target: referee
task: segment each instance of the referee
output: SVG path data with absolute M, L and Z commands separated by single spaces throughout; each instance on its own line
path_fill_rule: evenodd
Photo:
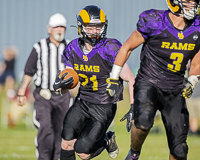
M 25 92 L 27 88 L 30 83 L 33 76 L 34 76 L 35 89 L 33 94 L 35 99 L 33 115 L 33 120 L 34 124 L 38 131 L 37 135 L 35 139 L 36 151 L 36 155 L 39 160 L 59 160 L 61 141 L 61 131 L 63 119 L 65 114 L 69 107 L 70 97 L 71 97 L 69 91 L 61 96 L 59 92 L 55 92 L 53 88 L 53 84 L 55 80 L 58 70 L 62 70 L 66 68 L 62 60 L 62 53 L 68 42 L 64 37 L 67 25 L 65 17 L 61 14 L 57 13 L 50 17 L 49 22 L 47 28 L 49 36 L 47 39 L 42 39 L 37 43 L 35 43 L 28 59 L 25 66 L 23 79 L 20 87 L 18 91 L 18 95 L 17 100 L 19 106 L 23 106 L 26 102 Z

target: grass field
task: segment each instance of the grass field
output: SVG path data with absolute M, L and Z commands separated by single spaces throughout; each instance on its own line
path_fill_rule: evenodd
M 26 129 L 26 128 L 22 123 L 15 128 L 11 128 L 5 129 L 0 128 L 0 160 L 36 160 L 35 153 L 34 138 L 36 134 L 36 130 L 34 128 L 30 129 Z M 156 118 L 155 122 L 154 127 L 148 136 L 143 146 L 142 152 L 140 160 L 168 160 L 169 153 L 167 145 L 166 137 L 164 131 L 161 120 Z M 130 133 L 127 133 L 125 127 L 125 122 L 119 122 L 122 117 L 129 109 L 128 99 L 124 101 L 119 103 L 118 111 L 117 112 L 114 123 L 109 129 L 116 131 L 116 139 L 120 150 L 118 156 L 115 160 L 122 160 L 125 158 L 130 146 Z M 189 149 L 188 160 L 200 160 L 200 137 L 188 135 L 188 141 Z M 108 160 L 110 159 L 106 151 L 103 151 L 101 155 L 93 159 L 98 160 Z M 158 133 L 153 133 L 158 130 Z M 81 160 L 78 158 L 77 156 L 77 160 Z M 125 98 L 129 96 L 125 96 Z
M 26 129 L 22 127 L 18 127 L 14 129 L 1 129 L 0 132 L 0 160 L 34 160 L 36 159 L 35 155 L 34 138 L 36 134 L 36 130 L 34 129 Z M 140 160 L 168 160 L 168 151 L 166 139 L 165 135 L 161 129 L 161 132 L 157 134 L 151 133 L 150 133 L 145 142 L 143 148 Z M 123 160 L 125 157 L 129 149 L 130 143 L 129 144 L 130 138 L 129 133 L 126 132 L 125 128 L 124 123 L 120 123 L 111 127 L 111 129 L 115 130 L 116 132 L 116 137 L 120 150 L 119 154 L 116 160 Z M 189 136 L 188 139 L 188 144 L 190 148 L 189 151 L 188 160 L 199 160 L 200 158 L 200 153 L 199 155 L 200 148 L 199 137 L 193 136 Z M 110 159 L 106 151 L 102 151 L 104 152 L 96 158 L 93 159 L 97 160 L 105 160 Z

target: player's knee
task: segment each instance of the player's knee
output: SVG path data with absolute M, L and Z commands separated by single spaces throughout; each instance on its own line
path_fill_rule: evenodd
M 76 141 L 76 139 L 71 140 L 69 141 L 62 139 L 61 148 L 65 150 L 74 150 L 74 144 Z
M 83 160 L 87 160 L 91 158 L 91 153 L 93 153 L 92 148 L 89 148 L 89 144 L 88 146 L 86 142 L 85 144 L 82 140 L 79 140 L 75 143 L 74 148 L 74 149 L 78 156 Z
M 181 143 L 183 144 L 177 144 L 179 145 L 175 146 L 171 154 L 177 158 L 183 158 L 187 156 L 188 151 L 188 147 L 186 143 Z
M 83 160 L 88 160 L 90 158 L 90 154 L 81 153 L 77 153 L 78 156 Z
M 146 131 L 151 129 L 153 125 L 153 122 L 152 117 L 151 117 L 146 114 L 142 114 L 138 119 L 138 120 L 135 121 L 135 124 L 136 128 Z
M 68 150 L 69 144 L 68 145 L 67 141 L 63 140 L 61 144 L 61 148 L 65 150 Z

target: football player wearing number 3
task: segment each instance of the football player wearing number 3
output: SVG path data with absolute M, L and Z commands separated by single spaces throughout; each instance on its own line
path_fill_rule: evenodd
M 141 59 L 139 71 L 134 86 L 134 106 L 132 110 L 134 114 L 134 124 L 131 131 L 131 148 L 125 160 L 134 160 L 139 159 L 139 157 L 143 143 L 153 125 L 155 115 L 157 110 L 160 110 L 166 131 L 170 153 L 170 160 L 187 160 L 188 146 L 186 142 L 188 130 L 188 120 L 189 116 L 187 108 L 186 109 L 185 99 L 190 97 L 195 86 L 197 84 L 200 73 L 200 18 L 196 15 L 198 8 L 199 0 L 166 0 L 169 10 L 162 11 L 153 9 L 145 11 L 139 16 L 139 20 L 137 24 L 137 28 L 122 46 L 115 60 L 112 70 L 110 78 L 118 79 L 121 68 L 129 57 L 132 50 L 142 44 Z M 190 73 L 186 84 L 184 84 L 184 76 L 186 68 L 186 64 L 190 58 L 192 60 Z
M 116 56 L 121 46 L 121 43 L 115 39 L 106 38 L 107 23 L 108 23 L 107 19 L 103 10 L 96 6 L 90 5 L 82 9 L 77 17 L 78 31 L 80 38 L 72 40 L 64 50 L 63 57 L 66 66 L 73 68 L 78 73 L 80 81 L 80 85 L 79 92 L 73 105 L 66 114 L 63 125 L 61 152 L 60 160 L 75 160 L 75 151 L 82 160 L 91 159 L 101 153 L 105 148 L 111 158 L 116 158 L 119 150 L 115 140 L 115 133 L 111 131 L 106 132 L 115 115 L 117 107 L 116 102 L 123 99 L 123 80 L 127 81 L 129 86 L 131 103 L 133 103 L 133 92 L 134 76 L 127 64 L 125 64 L 120 75 L 119 81 L 117 83 L 117 89 L 110 94 L 118 93 L 113 97 L 109 96 L 106 91 L 107 84 L 106 80 L 109 76 Z M 107 81 L 112 87 L 112 78 Z M 53 86 L 58 89 L 56 85 Z

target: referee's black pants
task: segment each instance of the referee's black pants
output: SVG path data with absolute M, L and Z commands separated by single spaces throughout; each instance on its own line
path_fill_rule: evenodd
M 70 97 L 71 97 L 69 92 L 66 93 L 61 96 L 62 95 L 56 95 L 52 93 L 52 96 L 50 100 L 47 100 L 40 95 L 39 93 L 40 89 L 36 88 L 34 92 L 35 103 L 34 104 L 33 120 L 34 124 L 38 131 L 36 138 L 35 136 L 36 154 L 38 160 L 58 160 L 60 155 L 61 141 L 61 131 L 64 117 L 66 113 L 69 108 Z

